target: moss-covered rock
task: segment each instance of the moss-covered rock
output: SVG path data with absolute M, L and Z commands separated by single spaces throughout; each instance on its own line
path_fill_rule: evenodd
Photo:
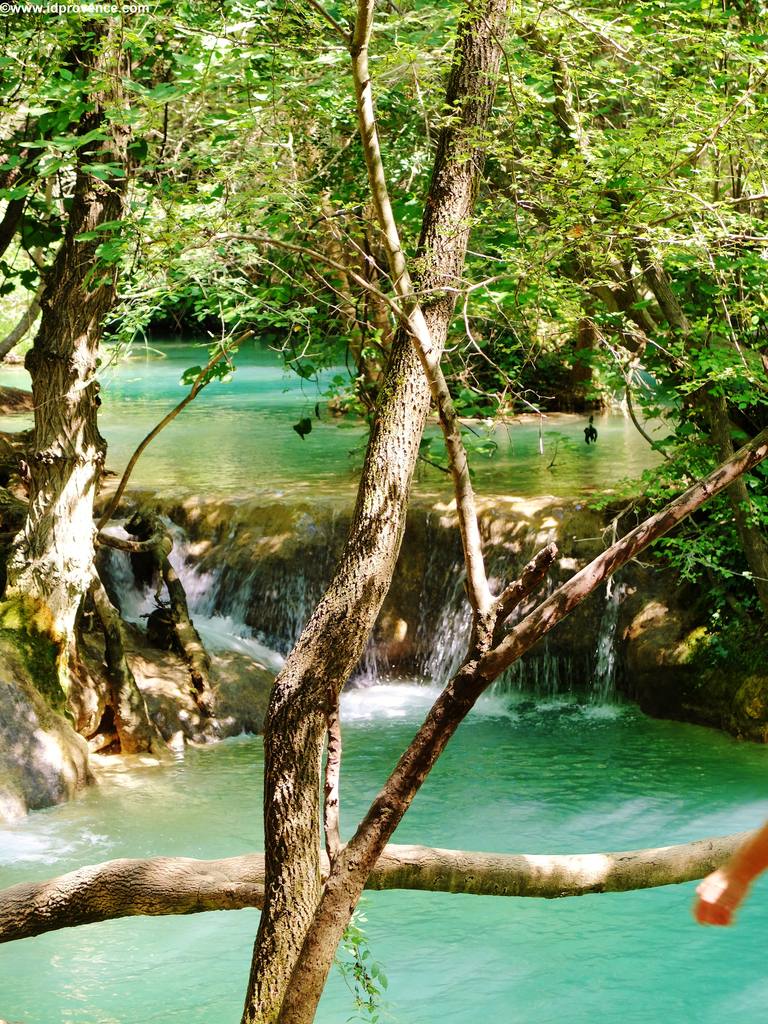
M 768 645 L 759 638 L 751 640 L 736 633 L 725 639 L 711 637 L 701 623 L 702 607 L 692 591 L 673 587 L 674 581 L 667 577 L 667 592 L 641 593 L 635 597 L 636 611 L 624 635 L 625 674 L 631 694 L 647 714 L 719 728 L 739 738 L 768 743 L 768 649 L 761 658 L 760 651 Z
M 0 820 L 13 820 L 30 810 L 57 804 L 69 799 L 89 781 L 90 775 L 87 743 L 74 730 L 65 716 L 53 708 L 37 687 L 38 678 L 29 667 L 35 663 L 23 649 L 26 638 L 20 633 L 21 645 L 15 645 L 5 630 L 0 636 L 0 804 Z M 50 678 L 43 674 L 40 681 Z

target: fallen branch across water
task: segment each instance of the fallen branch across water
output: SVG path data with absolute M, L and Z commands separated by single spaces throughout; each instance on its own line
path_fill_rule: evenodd
M 703 877 L 725 862 L 750 833 L 741 833 L 679 845 L 622 852 L 568 855 L 501 854 L 388 844 L 370 877 L 366 888 L 375 890 L 402 889 L 492 896 L 554 898 L 640 889 L 682 883 Z M 204 861 L 185 858 L 122 859 L 89 866 L 44 882 L 21 883 L 0 892 L 0 942 L 7 942 L 64 928 L 129 916 L 158 916 L 261 907 L 263 902 L 264 854 L 252 854 L 220 860 Z

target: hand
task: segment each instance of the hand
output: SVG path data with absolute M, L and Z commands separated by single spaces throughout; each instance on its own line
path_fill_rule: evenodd
M 747 894 L 750 884 L 734 877 L 724 869 L 719 869 L 707 876 L 697 888 L 697 898 L 693 910 L 694 916 L 700 924 L 726 926 L 732 923 L 735 912 Z

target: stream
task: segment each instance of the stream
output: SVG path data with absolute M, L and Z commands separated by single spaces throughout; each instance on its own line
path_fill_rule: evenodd
M 690 917 L 694 885 L 551 901 L 394 892 L 365 894 L 363 909 L 368 947 L 389 979 L 379 1019 L 394 1024 L 642 1024 L 723 1024 L 762 1019 L 768 999 L 764 946 L 768 928 L 768 889 L 761 881 L 734 929 L 702 929 Z M 579 853 L 663 845 L 751 828 L 768 815 L 768 751 L 698 727 L 648 719 L 634 708 L 611 702 L 609 646 L 598 652 L 595 691 L 591 701 L 506 690 L 482 698 L 437 765 L 396 835 L 396 842 L 507 852 Z M 258 912 L 242 911 L 171 918 L 129 919 L 62 931 L 8 945 L 0 950 L 0 1019 L 8 1024 L 235 1024 L 241 1011 Z M 189 748 L 170 765 L 124 768 L 111 763 L 100 772 L 100 784 L 69 804 L 39 812 L 0 831 L 0 886 L 51 876 L 108 858 L 165 855 L 218 858 L 262 848 L 261 803 L 262 745 L 258 738 L 240 737 L 208 748 Z M 321 420 L 303 441 L 290 427 L 301 416 L 312 415 L 318 396 L 315 386 L 284 375 L 274 354 L 251 349 L 229 385 L 214 385 L 166 431 L 140 464 L 133 485 L 178 494 L 351 494 L 364 429 Z M 477 488 L 497 493 L 578 495 L 613 484 L 653 462 L 647 446 L 628 419 L 617 413 L 597 417 L 598 445 L 583 445 L 584 416 L 551 416 L 543 424 L 544 457 L 539 454 L 539 424 L 528 420 L 496 431 L 498 453 L 478 466 Z M 380 680 L 343 696 L 345 762 L 342 779 L 342 830 L 348 835 L 421 721 L 437 690 L 430 683 Z M 110 444 L 110 466 L 119 471 L 138 440 L 183 393 L 177 384 L 184 368 L 203 361 L 199 349 L 173 344 L 162 358 L 137 358 L 105 377 L 103 431 Z M 321 1003 L 317 1024 L 368 1019 L 357 1011 L 343 978 L 335 971 Z M 227 644 L 239 632 L 244 651 L 251 641 L 242 623 L 206 622 Z M 440 473 L 425 470 L 417 487 L 427 491 L 445 488 Z M 24 386 L 23 370 L 0 373 L 0 382 Z M 17 429 L 24 422 L 15 417 L 0 422 L 0 429 Z M 607 604 L 605 635 L 610 635 L 612 604 Z

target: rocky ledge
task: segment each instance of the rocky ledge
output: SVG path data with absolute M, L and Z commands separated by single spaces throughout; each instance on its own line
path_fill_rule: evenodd
M 30 651 L 12 645 L 7 637 L 0 635 L 0 753 L 0 822 L 17 820 L 29 811 L 68 801 L 94 780 L 93 759 L 87 741 L 75 731 L 58 695 L 41 693 L 36 683 L 48 673 L 36 672 Z M 216 717 L 203 719 L 191 693 L 188 668 L 177 655 L 150 647 L 139 630 L 127 630 L 127 656 L 152 718 L 165 740 L 177 751 L 187 743 L 205 743 L 246 732 L 261 732 L 273 675 L 269 670 L 239 652 L 212 655 L 212 679 L 216 695 Z M 85 645 L 86 667 L 91 673 L 102 670 L 88 655 L 89 644 Z

